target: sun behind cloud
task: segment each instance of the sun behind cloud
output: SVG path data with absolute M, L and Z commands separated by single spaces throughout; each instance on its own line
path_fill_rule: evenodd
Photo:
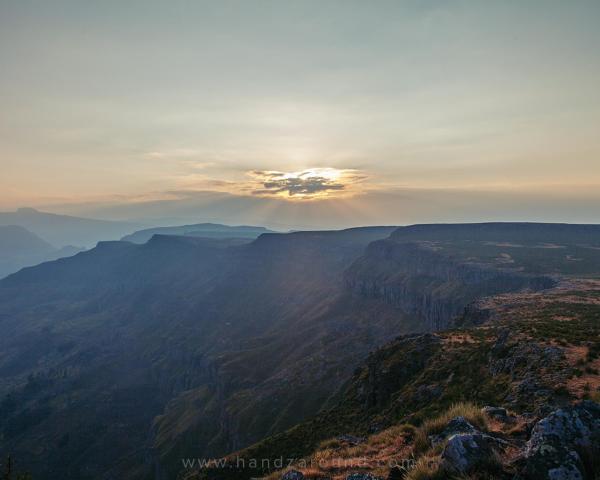
M 295 172 L 267 171 L 256 170 L 249 172 L 255 183 L 252 191 L 252 195 L 282 197 L 292 200 L 302 200 L 320 198 L 350 196 L 357 193 L 357 186 L 365 180 L 366 176 L 357 170 L 349 169 L 326 168 L 313 168 Z

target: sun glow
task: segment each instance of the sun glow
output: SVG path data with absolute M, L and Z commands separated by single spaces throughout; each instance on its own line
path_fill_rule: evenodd
M 354 195 L 357 191 L 357 185 L 365 179 L 364 175 L 355 170 L 345 170 L 328 167 L 312 168 L 300 171 L 291 172 L 271 171 L 255 171 L 249 172 L 255 182 L 252 194 L 262 196 L 275 196 L 293 200 L 301 200 L 321 198 L 336 198 Z

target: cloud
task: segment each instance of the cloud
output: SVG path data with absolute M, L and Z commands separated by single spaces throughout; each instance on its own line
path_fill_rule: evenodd
M 266 177 L 270 179 L 263 182 L 264 188 L 255 192 L 260 193 L 265 193 L 269 194 L 286 193 L 291 196 L 298 195 L 310 195 L 322 192 L 336 191 L 345 189 L 344 184 L 319 176 L 306 176 L 287 177 L 282 174 L 267 174 Z
M 331 168 L 315 168 L 297 172 L 263 171 L 253 171 L 248 173 L 255 179 L 259 186 L 251 192 L 255 195 L 270 195 L 303 198 L 326 197 L 340 194 L 340 192 L 348 192 L 354 184 L 361 181 L 366 177 L 353 170 L 342 170 Z

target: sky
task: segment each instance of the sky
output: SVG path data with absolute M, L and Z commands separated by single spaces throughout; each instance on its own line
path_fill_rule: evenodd
M 554 221 L 600 223 L 600 4 L 597 0 L 442 0 L 130 1 L 0 1 L 0 211 L 30 206 L 48 211 L 105 218 L 155 222 L 221 221 L 225 223 L 257 223 L 285 228 L 333 228 L 369 224 L 505 220 Z

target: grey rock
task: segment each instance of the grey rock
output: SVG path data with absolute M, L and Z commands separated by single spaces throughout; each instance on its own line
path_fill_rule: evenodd
M 463 417 L 459 416 L 454 418 L 448 422 L 447 426 L 444 429 L 440 434 L 430 435 L 429 440 L 432 446 L 435 446 L 453 435 L 461 433 L 479 433 L 475 427 L 471 424 Z
M 304 475 L 300 472 L 295 470 L 291 470 L 287 472 L 281 477 L 281 480 L 304 480 Z
M 444 430 L 444 434 L 447 436 L 458 433 L 474 433 L 477 431 L 475 427 L 462 416 L 458 416 L 449 421 L 449 422 Z
M 482 410 L 482 412 L 490 417 L 494 418 L 500 421 L 507 422 L 510 418 L 508 412 L 505 408 L 499 407 L 489 406 L 485 406 Z
M 585 401 L 578 404 L 560 409 L 539 421 L 534 427 L 525 451 L 526 464 L 525 469 L 525 477 L 532 480 L 581 480 L 585 478 L 583 462 L 578 452 L 582 450 L 600 446 L 600 405 L 590 401 Z
M 367 440 L 363 437 L 360 437 L 347 434 L 343 435 L 341 435 L 336 438 L 338 441 L 350 444 L 351 445 L 359 445 L 365 442 Z
M 466 473 L 487 462 L 492 458 L 496 451 L 500 449 L 501 443 L 496 439 L 488 435 L 480 433 L 468 433 L 464 434 L 456 434 L 449 438 L 442 454 L 442 467 L 446 470 L 451 472 Z

